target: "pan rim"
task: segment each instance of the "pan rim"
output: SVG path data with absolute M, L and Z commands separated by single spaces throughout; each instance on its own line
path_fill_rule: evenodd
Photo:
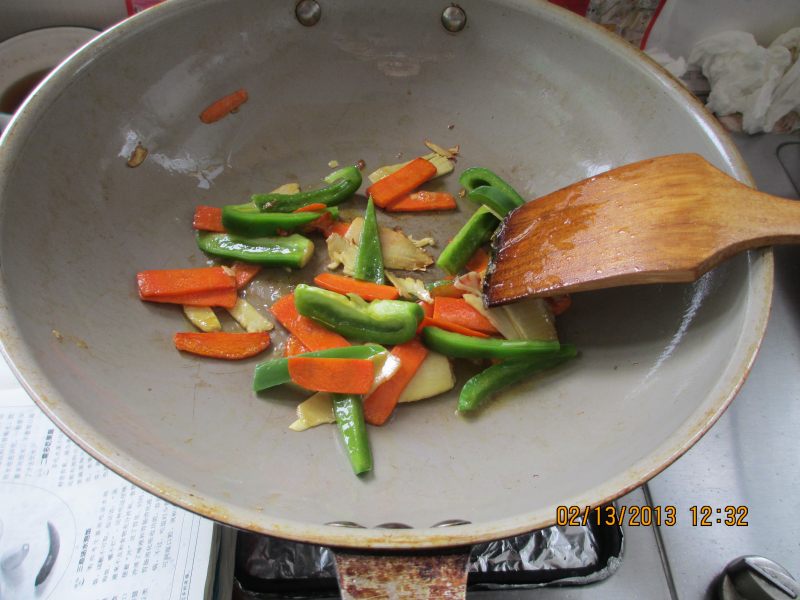
M 228 525 L 278 537 L 328 546 L 388 550 L 454 547 L 507 537 L 552 525 L 555 519 L 555 506 L 482 523 L 445 528 L 399 529 L 367 529 L 345 528 L 280 519 L 197 493 L 190 486 L 163 479 L 156 471 L 122 453 L 112 441 L 94 431 L 62 399 L 46 378 L 36 372 L 36 361 L 19 334 L 8 306 L 4 280 L 0 285 L 0 350 L 17 378 L 34 401 L 63 432 L 95 459 L 134 484 L 180 507 Z M 662 471 L 689 449 L 718 419 L 733 399 L 749 373 L 766 330 L 772 295 L 774 263 L 771 249 L 749 252 L 748 311 L 753 328 L 743 333 L 745 348 L 736 354 L 735 376 L 721 385 L 722 389 L 712 403 L 704 400 L 711 408 L 701 414 L 699 410 L 670 437 L 679 442 L 672 446 L 665 444 L 618 476 L 563 502 L 580 506 L 604 504 L 626 494 Z M 25 134 L 80 70 L 107 47 L 133 35 L 137 29 L 151 27 L 181 11 L 223 0 L 175 0 L 147 10 L 111 28 L 72 54 L 38 86 L 20 109 L 0 139 L 0 215 L 5 208 L 2 193 L 6 176 L 13 169 L 14 157 L 25 145 Z M 577 15 L 541 0 L 495 0 L 501 4 L 536 15 L 571 32 L 599 43 L 655 80 L 670 95 L 683 101 L 688 112 L 725 159 L 727 170 L 743 182 L 754 185 L 749 172 L 728 134 L 704 106 L 665 71 L 640 51 L 617 36 Z

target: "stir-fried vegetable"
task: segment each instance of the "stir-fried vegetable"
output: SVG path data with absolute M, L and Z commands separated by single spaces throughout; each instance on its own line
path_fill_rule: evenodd
M 333 172 L 325 178 L 327 186 L 320 189 L 290 194 L 273 193 L 263 194 L 256 194 L 251 197 L 251 201 L 260 211 L 269 212 L 279 212 L 290 213 L 306 205 L 320 203 L 330 207 L 337 205 L 352 197 L 361 185 L 362 179 L 360 171 L 354 166 L 348 166 Z
M 561 348 L 558 341 L 517 340 L 504 340 L 492 338 L 480 338 L 463 335 L 446 331 L 436 327 L 425 327 L 422 331 L 423 340 L 428 347 L 444 355 L 456 358 L 510 359 L 553 355 Z
M 500 219 L 504 218 L 508 212 L 519 206 L 512 197 L 502 190 L 492 186 L 484 185 L 474 189 L 467 194 L 467 198 L 477 203 L 485 206 L 496 216 Z
M 221 324 L 213 309 L 208 306 L 198 306 L 184 305 L 183 310 L 186 317 L 194 326 L 204 332 L 221 331 Z
M 333 408 L 335 417 L 354 472 L 357 475 L 370 471 L 373 463 L 362 406 L 361 399 L 358 395 L 351 395 L 333 394 Z
M 226 230 L 222 221 L 222 209 L 210 206 L 197 206 L 195 210 L 193 221 L 193 228 L 197 230 L 217 232 L 225 232 Z
M 291 382 L 291 378 L 289 370 L 289 358 L 276 358 L 260 363 L 255 369 L 253 384 L 254 391 L 261 391 Z M 357 359 L 365 360 L 372 359 L 378 355 L 387 353 L 385 348 L 376 344 L 364 344 L 305 353 L 291 357 L 322 358 Z
M 555 354 L 535 359 L 510 360 L 499 363 L 490 367 L 468 380 L 463 387 L 459 397 L 458 412 L 470 412 L 479 408 L 494 394 L 510 386 L 527 379 L 534 373 L 554 367 L 577 354 L 573 345 L 563 345 Z
M 325 211 L 330 212 L 332 218 L 338 218 L 338 208 L 334 207 L 315 212 L 261 212 L 252 202 L 238 205 L 229 205 L 222 208 L 222 223 L 225 230 L 244 236 L 256 237 L 277 235 L 283 232 L 292 232 L 318 219 Z
M 496 174 L 488 169 L 479 167 L 473 167 L 465 170 L 459 177 L 459 181 L 468 194 L 482 187 L 490 187 L 495 188 L 502 192 L 515 206 L 521 206 L 525 201 L 513 187 Z
M 364 359 L 313 357 L 298 355 L 287 359 L 289 375 L 294 383 L 309 390 L 350 394 L 366 394 L 371 390 L 374 374 L 373 362 Z
M 426 357 L 411 380 L 402 392 L 398 400 L 399 403 L 414 402 L 433 397 L 448 391 L 456 385 L 456 379 L 451 364 L 448 358 L 438 353 L 429 351 Z
M 310 318 L 333 331 L 347 338 L 384 344 L 399 344 L 407 341 L 414 337 L 417 327 L 423 316 L 421 307 L 413 303 L 394 300 L 376 300 L 368 303 L 355 295 L 346 296 L 304 284 L 299 284 L 294 291 L 295 305 L 298 313 Z
M 314 245 L 309 239 L 297 234 L 284 237 L 259 237 L 253 238 L 224 233 L 214 233 L 200 232 L 197 236 L 197 242 L 200 249 L 213 256 L 251 262 L 267 266 L 283 266 L 297 268 L 303 268 L 310 259 L 314 250 Z
M 375 204 L 383 209 L 391 204 L 417 189 L 422 184 L 436 176 L 437 172 L 436 167 L 429 161 L 422 158 L 416 158 L 396 171 L 374 183 L 366 189 L 367 194 L 374 199 Z
M 354 275 L 356 279 L 372 282 L 378 284 L 384 284 L 384 268 L 376 214 L 372 197 L 368 201 L 360 237 L 354 270 Z
M 379 226 L 379 234 L 383 261 L 385 269 L 410 270 L 423 270 L 433 263 L 433 259 L 410 238 L 401 231 Z M 364 223 L 363 219 L 359 217 L 353 220 L 345 236 L 345 240 L 355 245 L 359 242 Z
M 265 350 L 270 345 L 270 337 L 268 333 L 237 333 L 221 332 L 205 333 L 179 332 L 174 335 L 174 345 L 179 350 L 203 356 L 231 360 L 237 360 L 251 357 Z
M 390 354 L 397 358 L 400 364 L 398 371 L 395 375 L 376 389 L 364 399 L 363 407 L 366 421 L 372 425 L 383 425 L 392 413 L 403 391 L 412 379 L 424 360 L 428 352 L 426 348 L 417 340 L 412 340 L 402 344 L 396 345 Z
M 481 246 L 489 241 L 499 223 L 499 219 L 486 208 L 482 206 L 475 212 L 441 253 L 435 264 L 451 275 L 457 274 Z
M 136 280 L 142 300 L 181 304 L 188 320 L 203 332 L 175 333 L 174 344 L 180 350 L 214 358 L 241 359 L 257 354 L 269 346 L 272 323 L 238 293 L 265 267 L 303 268 L 313 255 L 314 243 L 299 233 L 325 236 L 332 270 L 342 265 L 344 274 L 319 273 L 313 278 L 318 287 L 302 284 L 273 302 L 270 311 L 288 334 L 281 357 L 261 362 L 254 371 L 253 388 L 257 393 L 284 384 L 316 392 L 297 406 L 297 419 L 289 427 L 297 432 L 325 423 L 336 422 L 355 474 L 361 474 L 373 468 L 366 424 L 384 425 L 399 404 L 432 397 L 452 389 L 456 383 L 451 357 L 495 362 L 467 381 L 460 392 L 458 412 L 475 412 L 500 390 L 575 356 L 574 346 L 558 343 L 553 316 L 569 307 L 570 297 L 527 300 L 517 305 L 488 309 L 483 304 L 481 291 L 490 256 L 483 250 L 503 216 L 523 203 L 522 197 L 497 174 L 482 168 L 466 169 L 459 179 L 469 199 L 481 205 L 443 250 L 435 264 L 452 277 L 429 283 L 390 270 L 422 271 L 434 263 L 424 247 L 437 244 L 431 236 L 416 240 L 402 231 L 378 225 L 377 206 L 388 212 L 416 212 L 458 209 L 458 203 L 450 193 L 418 189 L 421 184 L 452 171 L 459 147 L 447 149 L 426 141 L 433 152 L 404 163 L 384 166 L 371 173 L 364 216 L 347 223 L 340 221 L 338 205 L 356 194 L 362 182 L 360 167 L 346 167 L 330 173 L 321 189 L 301 192 L 298 183 L 286 184 L 267 194 L 254 194 L 249 203 L 196 207 L 193 223 L 199 248 L 216 259 L 234 259 L 232 266 L 140 272 Z M 244 333 L 226 333 L 211 306 L 226 307 Z M 215 119 L 225 115 L 233 104 L 225 98 L 208 108 Z M 381 344 L 392 344 L 391 353 Z
M 349 346 L 347 340 L 340 335 L 324 327 L 311 319 L 300 314 L 295 305 L 294 295 L 290 294 L 281 298 L 270 307 L 270 311 L 286 329 L 299 339 L 304 346 L 313 351 Z
M 302 431 L 322 424 L 333 423 L 337 422 L 333 413 L 332 394 L 325 392 L 318 392 L 299 404 L 297 408 L 297 420 L 292 423 L 289 428 L 295 431 Z
M 202 111 L 199 118 L 204 124 L 211 124 L 223 118 L 229 114 L 236 111 L 243 104 L 248 101 L 248 92 L 244 89 L 240 89 L 217 100 L 212 103 Z
M 243 298 L 238 298 L 234 308 L 228 309 L 230 314 L 245 331 L 253 333 L 258 332 L 269 331 L 274 328 L 273 324 L 262 315 L 249 303 Z
M 374 283 L 367 281 L 360 281 L 353 278 L 331 273 L 321 273 L 314 278 L 314 282 L 318 287 L 345 295 L 352 293 L 356 294 L 367 301 L 379 299 L 390 300 L 396 299 L 400 296 L 396 287 Z M 392 279 L 391 275 L 387 274 Z

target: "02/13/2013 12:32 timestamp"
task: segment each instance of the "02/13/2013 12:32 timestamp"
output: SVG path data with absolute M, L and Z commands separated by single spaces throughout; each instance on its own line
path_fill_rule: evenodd
M 644 505 L 616 506 L 610 504 L 596 507 L 571 505 L 572 506 L 558 506 L 556 510 L 556 526 L 585 526 L 590 524 L 605 525 L 652 526 L 676 526 L 681 517 L 677 508 L 673 505 L 657 506 Z M 749 511 L 748 507 L 741 505 L 729 505 L 718 507 L 707 505 L 692 505 L 684 516 L 688 519 L 692 526 L 709 527 L 716 525 L 727 526 L 748 526 L 747 518 Z

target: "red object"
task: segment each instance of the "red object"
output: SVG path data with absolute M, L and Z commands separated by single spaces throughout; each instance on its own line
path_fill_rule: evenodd
M 561 295 L 545 298 L 554 316 L 560 315 L 570 308 L 572 303 L 570 295 L 566 294 L 567 295 Z
M 167 301 L 171 297 L 229 290 L 235 290 L 235 280 L 220 267 L 205 267 L 207 268 L 162 270 L 150 270 L 137 273 L 137 285 L 139 293 L 141 299 L 151 301 Z
M 307 225 L 306 227 L 311 230 L 317 230 L 321 232 L 325 238 L 329 237 L 333 232 L 343 236 L 350 226 L 350 223 L 343 222 L 333 218 L 333 217 L 329 212 L 325 212 L 318 218 Z
M 428 326 L 436 327 L 459 334 L 482 338 L 487 338 L 490 336 L 485 333 L 468 328 L 458 324 L 430 317 L 425 317 L 420 324 L 418 330 L 419 331 Z
M 331 227 L 330 233 L 335 233 L 343 237 L 347 232 L 350 227 L 351 223 L 347 222 L 340 221 L 334 220 L 334 221 Z
M 236 284 L 237 289 L 242 289 L 261 271 L 262 267 L 259 265 L 238 261 L 233 263 L 232 267 L 234 271 Z
M 284 353 L 284 357 L 290 357 L 305 353 L 310 351 L 303 345 L 298 338 L 293 335 L 289 335 L 286 341 Z
M 237 300 L 237 293 L 235 289 L 228 289 L 230 290 L 215 291 L 178 295 L 160 298 L 156 298 L 148 299 L 147 301 L 154 302 L 207 307 L 217 306 L 227 308 L 233 308 Z
M 332 273 L 321 273 L 314 278 L 314 283 L 321 288 L 343 294 L 353 293 L 368 301 L 379 299 L 393 300 L 399 298 L 399 291 L 394 287 L 365 281 L 361 281 L 345 276 Z
M 294 213 L 311 212 L 319 212 L 323 211 L 328 207 L 323 203 L 313 203 L 308 205 L 301 207 L 293 211 Z
M 270 309 L 276 319 L 310 351 L 315 351 L 338 347 L 350 346 L 345 338 L 310 319 L 299 314 L 295 308 L 293 293 L 282 297 L 272 305 Z
M 367 188 L 366 192 L 368 196 L 372 196 L 375 205 L 384 208 L 415 190 L 421 185 L 435 176 L 437 172 L 435 166 L 429 161 L 422 158 L 416 158 L 397 171 L 385 177 Z
M 666 0 L 660 0 L 643 34 L 640 44 L 640 49 L 644 50 L 646 46 L 650 34 L 665 4 L 666 4 Z
M 359 359 L 326 358 L 314 357 L 289 357 L 288 362 L 288 371 L 293 382 L 309 390 L 335 393 L 352 394 L 367 394 L 371 388 L 374 378 L 374 369 L 372 361 Z
M 390 212 L 411 212 L 432 211 L 451 210 L 457 207 L 456 200 L 451 194 L 444 192 L 433 192 L 424 190 L 409 194 L 393 202 L 384 209 Z
M 485 271 L 489 263 L 489 254 L 482 248 L 478 248 L 474 255 L 469 260 L 466 264 L 467 270 L 477 272 Z
M 200 115 L 200 120 L 204 123 L 208 124 L 213 123 L 223 118 L 238 108 L 248 100 L 248 92 L 244 89 L 240 89 L 235 92 L 217 100 L 204 109 Z
M 434 299 L 434 319 L 453 323 L 477 331 L 490 334 L 498 333 L 495 327 L 479 312 L 471 306 L 462 298 L 452 298 L 439 296 Z
M 581 16 L 586 16 L 589 4 L 589 0 L 550 0 L 550 2 L 567 9 Z
M 231 360 L 237 360 L 247 358 L 258 354 L 263 351 L 269 346 L 270 340 L 269 334 L 265 332 L 255 333 L 240 333 L 218 332 L 205 333 L 187 332 L 179 332 L 174 335 L 174 345 L 179 350 L 203 356 Z
M 198 206 L 195 210 L 193 221 L 193 228 L 197 230 L 225 233 L 226 231 L 222 223 L 222 209 L 217 207 L 207 206 Z
M 397 358 L 400 362 L 400 366 L 396 373 L 388 380 L 383 383 L 364 399 L 363 405 L 365 421 L 373 425 L 382 425 L 386 422 L 396 406 L 400 396 L 426 357 L 428 352 L 424 345 L 417 338 L 410 341 L 396 346 L 391 350 L 391 355 Z

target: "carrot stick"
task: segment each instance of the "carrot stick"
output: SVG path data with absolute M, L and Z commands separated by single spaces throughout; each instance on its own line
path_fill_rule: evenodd
M 430 317 L 424 317 L 418 328 L 418 332 L 428 326 L 438 327 L 445 330 L 474 337 L 487 338 L 490 336 L 485 333 L 468 328 L 458 324 Z
M 338 347 L 350 346 L 345 338 L 308 318 L 299 314 L 295 307 L 293 293 L 282 297 L 271 306 L 270 310 L 279 322 L 305 346 L 311 351 L 315 351 Z
M 301 207 L 291 212 L 297 213 L 306 212 L 319 212 L 323 211 L 328 207 L 323 203 L 314 203 Z
M 572 302 L 571 297 L 568 293 L 564 295 L 561 295 L 545 298 L 554 316 L 560 315 L 570 308 Z
M 227 290 L 181 294 L 170 296 L 150 298 L 146 301 L 154 302 L 187 305 L 190 306 L 203 306 L 207 307 L 216 306 L 227 308 L 233 308 L 237 300 L 237 294 L 235 289 Z
M 390 353 L 400 361 L 400 366 L 398 370 L 392 377 L 377 388 L 368 396 L 364 400 L 363 404 L 365 420 L 372 425 L 381 425 L 385 423 L 393 411 L 401 394 L 416 373 L 428 352 L 424 345 L 417 339 L 412 339 L 411 341 L 395 346 Z
M 489 263 L 489 255 L 484 249 L 479 247 L 466 264 L 465 266 L 468 271 L 480 272 L 485 271 Z
M 203 356 L 231 360 L 237 360 L 247 358 L 258 354 L 267 348 L 270 342 L 270 336 L 267 332 L 253 333 L 240 333 L 218 332 L 205 333 L 185 332 L 179 332 L 174 335 L 174 345 L 179 350 Z
M 422 190 L 417 192 L 406 195 L 386 206 L 385 210 L 389 212 L 411 212 L 432 211 L 451 210 L 457 207 L 456 200 L 451 194 L 444 192 L 435 192 Z
M 381 179 L 366 189 L 367 195 L 372 197 L 375 205 L 384 208 L 413 191 L 421 185 L 435 176 L 437 172 L 436 167 L 429 161 L 422 158 L 416 158 L 397 171 Z
M 343 222 L 333 218 L 333 217 L 329 212 L 325 212 L 318 218 L 307 225 L 307 229 L 320 231 L 325 238 L 329 237 L 333 232 L 343 236 L 349 228 L 350 223 Z
M 157 298 L 235 289 L 235 280 L 220 267 L 207 267 L 192 269 L 154 270 L 144 271 L 137 273 L 137 284 L 140 298 L 144 300 L 153 300 Z
M 239 108 L 244 103 L 248 100 L 248 92 L 244 89 L 240 89 L 235 92 L 217 100 L 204 109 L 200 115 L 200 120 L 204 123 L 209 124 L 217 121 Z
M 440 296 L 434 299 L 434 319 L 445 321 L 466 327 L 473 330 L 491 334 L 498 333 L 495 327 L 481 314 L 461 298 L 451 298 Z
M 247 263 L 240 261 L 235 261 L 232 266 L 235 276 L 236 285 L 237 289 L 242 289 L 261 271 L 262 267 L 256 264 Z
M 284 356 L 289 357 L 304 353 L 309 352 L 308 348 L 303 345 L 297 337 L 293 335 L 289 335 L 286 341 L 285 345 Z
M 226 230 L 222 223 L 222 209 L 217 207 L 207 206 L 196 206 L 193 221 L 193 228 L 197 230 L 225 233 Z
M 364 394 L 368 393 L 372 385 L 374 377 L 374 369 L 372 361 L 359 359 L 304 357 L 297 356 L 288 358 L 288 371 L 293 382 L 309 390 L 337 393 L 352 394 Z
M 342 294 L 354 293 L 368 301 L 379 299 L 393 300 L 399 298 L 399 292 L 395 287 L 371 282 L 358 280 L 345 276 L 332 273 L 321 273 L 314 278 L 315 284 L 319 287 Z
M 339 221 L 335 221 L 331 227 L 329 235 L 335 233 L 341 236 L 344 236 L 350 227 L 351 224 L 348 222 Z

